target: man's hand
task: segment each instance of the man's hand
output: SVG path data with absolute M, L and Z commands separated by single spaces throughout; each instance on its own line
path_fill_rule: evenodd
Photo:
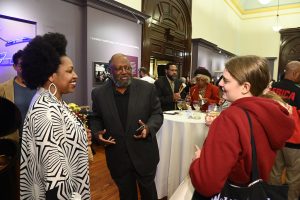
M 145 139 L 149 134 L 149 127 L 142 121 L 140 120 L 138 121 L 139 125 L 144 127 L 143 129 L 138 131 L 134 136 L 133 134 L 134 138 L 139 139 Z
M 103 138 L 103 136 L 106 132 L 106 129 L 103 130 L 98 132 L 98 139 L 103 142 L 106 144 L 104 145 L 109 145 L 116 144 L 115 139 L 110 136 L 108 139 Z
M 173 95 L 173 99 L 176 103 L 179 99 L 181 99 L 180 93 L 174 93 Z

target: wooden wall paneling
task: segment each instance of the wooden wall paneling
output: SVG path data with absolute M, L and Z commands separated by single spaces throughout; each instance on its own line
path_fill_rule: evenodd
M 279 56 L 278 76 L 278 81 L 283 73 L 287 63 L 294 60 L 299 60 L 300 62 L 300 27 L 296 28 L 284 29 L 280 30 L 281 38 L 281 42 Z
M 191 9 L 191 0 L 143 0 L 142 6 L 143 13 L 151 16 L 143 26 L 143 39 L 142 60 L 142 64 L 145 68 L 150 66 L 150 58 L 154 58 L 176 62 L 179 66 L 180 74 L 185 76 L 189 73 L 191 58 Z

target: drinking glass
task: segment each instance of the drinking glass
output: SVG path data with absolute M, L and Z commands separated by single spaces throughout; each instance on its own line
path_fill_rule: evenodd
M 207 110 L 206 113 L 205 120 L 205 124 L 209 126 L 216 118 L 217 117 L 218 117 L 221 111 L 220 106 L 219 108 L 216 104 L 213 104 L 209 105 Z
M 180 99 L 177 101 L 177 106 L 180 111 L 182 111 L 182 109 L 184 105 L 184 100 Z
M 213 118 L 216 118 L 220 113 L 221 112 L 220 107 L 219 108 L 216 104 L 213 104 L 209 105 L 207 110 L 206 113 L 207 111 L 207 116 L 209 116 Z
M 194 108 L 196 111 L 200 111 L 200 102 L 198 101 L 193 101 L 193 104 L 192 104 Z
M 207 101 L 205 101 L 207 100 L 203 98 L 199 100 L 200 109 L 202 112 L 206 112 L 205 111 L 203 107 L 204 103 L 205 105 Z
M 188 95 L 185 99 L 184 104 L 185 109 L 187 110 L 191 110 L 192 109 L 191 106 L 191 102 L 190 104 L 191 100 L 189 96 Z

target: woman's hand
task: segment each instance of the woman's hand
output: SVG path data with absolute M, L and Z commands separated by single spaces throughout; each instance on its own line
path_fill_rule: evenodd
M 207 113 L 205 117 L 205 124 L 208 126 L 210 126 L 214 120 L 215 120 L 218 115 L 214 114 L 211 112 L 209 113 Z
M 226 101 L 224 98 L 220 98 L 219 102 L 216 104 L 221 105 Z
M 87 138 L 89 147 L 92 143 L 92 137 L 91 130 L 87 128 L 86 127 Z
M 194 161 L 196 159 L 200 158 L 201 153 L 201 149 L 196 145 L 195 146 L 196 150 L 194 156 L 192 160 Z

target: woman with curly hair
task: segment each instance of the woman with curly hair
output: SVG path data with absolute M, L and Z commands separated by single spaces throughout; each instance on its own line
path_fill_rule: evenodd
M 39 89 L 33 98 L 24 123 L 21 147 L 20 189 L 21 199 L 90 199 L 90 190 L 87 148 L 87 133 L 82 123 L 69 109 L 66 104 L 62 99 L 63 94 L 71 93 L 75 90 L 77 78 L 71 59 L 66 54 L 66 49 L 67 41 L 64 35 L 57 33 L 49 33 L 42 36 L 37 36 L 25 47 L 23 56 L 22 67 L 22 75 L 27 86 L 32 89 Z

